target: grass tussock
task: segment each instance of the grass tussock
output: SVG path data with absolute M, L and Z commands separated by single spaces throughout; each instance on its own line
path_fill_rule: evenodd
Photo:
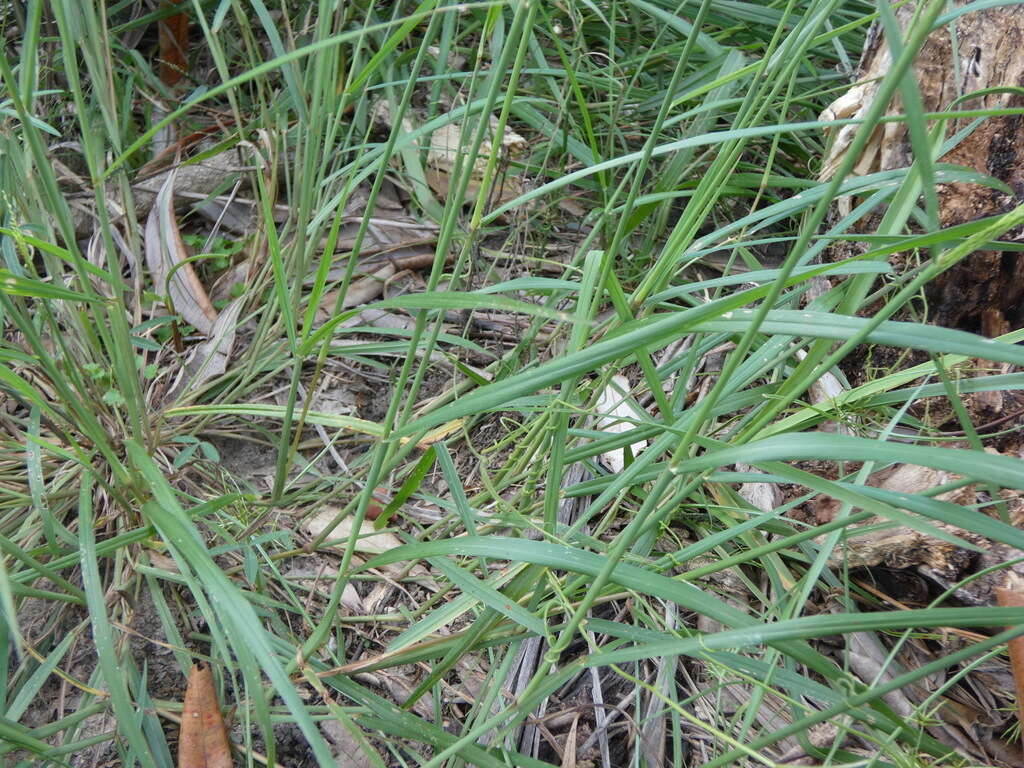
M 940 184 L 1014 192 L 998 179 L 942 159 L 987 121 L 1021 112 L 964 99 L 948 112 L 926 114 L 912 64 L 933 31 L 960 23 L 940 2 L 920 2 L 914 12 L 854 0 L 534 2 L 49 2 L 5 4 L 0 79 L 0 754 L 11 764 L 174 766 L 188 670 L 209 663 L 238 760 L 248 765 L 470 766 L 1007 765 L 1019 749 L 1006 642 L 1022 632 L 1024 609 L 994 607 L 989 595 L 1024 558 L 1017 410 L 1024 331 L 1010 328 L 997 339 L 929 323 L 928 287 L 980 251 L 1016 252 L 1024 206 L 949 225 L 941 216 Z M 856 115 L 821 113 L 849 89 L 871 29 L 890 39 L 891 62 Z M 906 133 L 912 165 L 861 172 L 864 154 L 888 125 Z

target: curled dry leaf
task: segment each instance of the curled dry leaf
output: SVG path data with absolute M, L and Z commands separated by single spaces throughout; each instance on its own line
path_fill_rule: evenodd
M 203 286 L 191 266 L 186 261 L 188 254 L 178 228 L 173 205 L 173 193 L 176 171 L 170 171 L 157 196 L 157 202 L 150 211 L 146 226 L 145 239 L 146 259 L 156 293 L 169 295 L 175 312 L 205 335 L 209 335 L 217 318 L 217 313 L 209 299 Z
M 190 672 L 186 691 L 179 743 L 179 768 L 233 768 L 233 763 L 226 728 L 222 718 L 214 687 L 211 667 L 207 665 L 193 665 Z

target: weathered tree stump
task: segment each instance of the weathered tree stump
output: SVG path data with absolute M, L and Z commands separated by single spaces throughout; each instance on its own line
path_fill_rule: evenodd
M 967 13 L 932 33 L 918 55 L 914 69 L 926 112 L 1024 107 L 1024 3 Z M 1020 326 L 1024 318 L 1024 257 L 1014 251 L 986 251 L 973 254 L 931 283 L 926 290 L 929 322 L 994 336 Z M 1004 212 L 1024 201 L 1024 119 L 1020 114 L 988 117 L 939 162 L 968 167 L 997 179 L 1012 189 L 1014 194 L 973 183 L 944 183 L 938 189 L 940 223 L 944 228 Z M 878 79 L 886 73 L 893 59 L 883 35 L 875 28 L 869 36 L 859 65 L 858 82 L 826 110 L 825 118 L 863 116 L 876 94 Z M 857 161 L 854 172 L 859 175 L 911 166 L 914 158 L 905 122 L 879 124 L 867 149 Z M 846 126 L 838 133 L 822 170 L 823 178 L 833 175 L 857 126 Z M 973 117 L 950 121 L 944 135 L 952 136 L 969 125 Z M 915 11 L 912 4 L 899 8 L 896 16 L 904 29 Z M 887 115 L 902 115 L 904 108 L 898 97 L 887 107 Z M 870 220 L 858 226 L 859 231 L 871 231 Z M 959 101 L 962 97 L 981 92 L 977 97 Z

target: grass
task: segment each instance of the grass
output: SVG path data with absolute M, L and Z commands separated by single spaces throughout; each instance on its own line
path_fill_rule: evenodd
M 960 396 L 1021 389 L 1021 330 L 994 340 L 907 319 L 929 282 L 1024 223 L 1024 208 L 941 229 L 935 184 L 948 181 L 998 182 L 939 161 L 956 141 L 952 118 L 993 119 L 998 110 L 925 114 L 909 67 L 946 5 L 924 2 L 901 33 L 890 5 L 849 0 L 564 2 L 192 2 L 188 72 L 173 88 L 157 76 L 155 22 L 178 9 L 52 0 L 5 6 L 0 145 L 1 452 L 0 466 L 0 753 L 13 764 L 68 764 L 84 755 L 143 766 L 172 766 L 184 674 L 196 658 L 211 661 L 244 760 L 337 765 L 322 724 L 334 720 L 358 735 L 365 765 L 573 765 L 576 746 L 604 765 L 777 765 L 785 738 L 826 765 L 956 765 L 964 760 L 935 736 L 939 700 L 978 664 L 1002 660 L 1022 611 L 932 604 L 895 612 L 864 591 L 852 570 L 830 566 L 852 525 L 878 519 L 976 551 L 978 536 L 1024 550 L 1005 510 L 867 486 L 870 473 L 906 462 L 947 471 L 992 491 L 1024 488 L 1020 460 L 987 454 Z M 861 119 L 851 147 L 830 180 L 816 178 L 828 146 L 819 112 L 847 88 L 868 27 L 877 20 L 893 45 L 894 61 Z M 390 200 L 428 234 L 425 267 L 368 307 L 401 322 L 385 328 L 345 301 L 364 279 Z M 218 322 L 189 314 L 188 267 L 153 272 L 181 236 L 195 248 L 188 259 L 207 290 L 244 258 L 247 277 L 217 301 Z M 820 401 L 808 394 L 865 345 L 927 352 Z M 849 175 L 875 127 L 894 119 L 906 122 L 915 160 L 911 168 Z M 155 194 L 138 186 L 167 128 L 206 138 L 172 158 L 178 174 Z M 926 398 L 946 398 L 968 437 L 967 447 L 941 447 L 918 413 Z M 629 431 L 602 430 L 596 403 L 614 374 L 630 381 Z M 431 187 L 430 137 L 448 124 L 460 129 L 445 194 Z M 201 217 L 192 206 L 227 194 L 252 203 L 243 229 Z M 876 682 L 851 665 L 852 638 L 869 636 L 883 650 Z M 821 492 L 840 502 L 834 520 L 817 525 L 787 513 Z M 898 715 L 883 695 L 939 678 L 945 682 Z M 738 491 L 740 482 L 784 485 L 788 496 L 760 509 Z M 220 163 L 221 180 L 174 205 L 197 167 Z M 341 381 L 368 402 L 332 411 L 318 394 Z M 923 638 L 942 651 L 910 668 L 899 652 Z M 647 447 L 610 474 L 599 457 L 644 441 Z M 360 531 L 371 518 L 392 537 L 375 556 Z M 855 259 L 822 259 L 842 242 L 867 243 Z M 489 150 L 514 131 L 527 146 L 514 156 Z M 969 643 L 941 645 L 950 627 L 982 630 Z M 919 266 L 896 274 L 886 259 L 912 253 Z M 998 376 L 975 370 L 979 357 L 1009 366 Z M 908 110 L 896 119 L 884 112 L 897 93 Z M 830 217 L 840 197 L 854 200 L 852 214 Z M 311 535 L 302 521 L 326 515 L 329 525 Z M 880 223 L 871 233 L 856 229 L 869 213 Z M 264 477 L 244 470 L 264 458 Z

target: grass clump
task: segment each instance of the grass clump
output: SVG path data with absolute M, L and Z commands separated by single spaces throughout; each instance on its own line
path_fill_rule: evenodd
M 1024 470 L 1018 458 L 989 453 L 963 397 L 1020 390 L 1021 330 L 993 339 L 906 319 L 930 282 L 1024 224 L 1024 207 L 942 229 L 934 189 L 939 182 L 1000 183 L 939 162 L 951 119 L 916 109 L 913 58 L 940 20 L 943 3 L 923 3 L 901 30 L 890 8 L 856 1 L 520 3 L 220 2 L 154 6 L 52 1 L 12 5 L 4 11 L 0 153 L 2 495 L 0 540 L 0 753 L 17 763 L 172 765 L 186 672 L 197 659 L 212 664 L 241 760 L 292 765 L 776 765 L 802 757 L 835 764 L 953 765 L 975 755 L 943 731 L 979 665 L 1005 665 L 1005 643 L 1021 632 L 1022 610 L 956 605 L 936 594 L 897 610 L 843 552 L 852 536 L 895 527 L 958 552 L 1024 551 L 1014 512 Z M 826 181 L 817 174 L 830 149 L 821 110 L 846 89 L 871 24 L 900 39 L 874 101 L 857 117 L 850 147 Z M 877 127 L 904 122 L 916 161 L 911 168 L 852 174 Z M 850 384 L 842 362 L 867 347 L 917 356 Z M 922 404 L 948 404 L 963 434 L 955 447 L 938 447 Z M 936 482 L 905 492 L 871 477 L 907 465 L 931 468 Z M 173 67 L 157 30 L 182 12 L 188 21 Z M 900 252 L 919 259 L 915 268 L 893 271 L 887 258 Z M 976 372 L 977 358 L 1003 364 L 997 376 Z M 897 94 L 908 109 L 886 116 Z M 806 514 L 829 498 L 830 515 Z

